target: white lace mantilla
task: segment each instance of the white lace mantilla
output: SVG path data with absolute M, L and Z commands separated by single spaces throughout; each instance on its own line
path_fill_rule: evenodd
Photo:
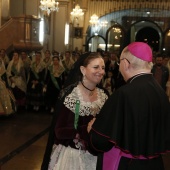
M 108 97 L 104 92 L 103 90 L 98 88 L 96 89 L 97 91 L 97 100 L 92 102 L 88 102 L 84 101 L 82 94 L 80 93 L 80 89 L 77 87 L 75 87 L 71 93 L 67 96 L 66 97 L 64 101 L 64 105 L 70 110 L 74 113 L 75 113 L 76 101 L 78 100 L 80 101 L 80 105 L 79 114 L 81 116 L 86 116 L 91 115 L 96 116 L 94 115 L 98 114 Z

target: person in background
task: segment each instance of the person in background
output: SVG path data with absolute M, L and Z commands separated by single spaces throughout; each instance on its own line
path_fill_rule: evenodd
M 163 59 L 163 65 L 166 66 L 167 66 L 167 64 L 169 60 L 169 56 L 166 54 L 164 54 L 162 55 Z
M 169 76 L 168 80 L 166 84 L 166 93 L 169 99 L 169 103 L 170 101 L 170 61 L 169 59 L 166 65 L 166 67 L 167 67 L 169 72 Z
M 160 170 L 164 170 L 163 160 L 161 155 L 170 151 L 170 107 L 168 99 L 165 92 L 154 78 L 151 72 L 152 66 L 152 50 L 146 43 L 140 42 L 132 42 L 121 52 L 119 69 L 125 80 L 126 84 L 115 91 L 105 103 L 99 114 L 88 125 L 87 131 L 88 130 L 90 137 L 91 146 L 99 152 L 98 159 L 97 170 Z
M 107 74 L 107 78 L 105 78 L 103 85 L 104 88 L 108 91 L 110 95 L 114 92 L 115 88 L 115 82 L 113 78 L 113 73 L 110 71 L 109 71 L 105 74 Z
M 42 165 L 41 170 L 79 170 L 77 169 L 86 170 L 95 170 L 97 158 L 94 151 L 89 147 L 89 136 L 87 132 L 87 125 L 90 120 L 97 115 L 108 97 L 107 93 L 102 89 L 96 86 L 102 79 L 105 73 L 105 67 L 104 62 L 102 58 L 99 54 L 95 53 L 86 53 L 81 55 L 70 71 L 70 73 L 58 100 L 56 105 L 56 109 L 51 128 L 44 158 Z
M 66 51 L 64 55 L 64 57 L 62 61 L 61 59 L 61 63 L 65 69 L 64 76 L 64 80 L 65 82 L 68 76 L 69 72 L 71 69 L 74 63 L 72 59 L 71 60 L 71 55 L 70 51 Z
M 27 54 L 26 51 L 22 50 L 20 53 L 21 58 L 24 65 L 25 70 L 26 80 L 28 80 L 29 71 L 30 71 L 31 60 Z
M 111 71 L 113 75 L 113 77 L 115 84 L 114 86 L 115 90 L 119 88 L 123 85 L 125 84 L 125 82 L 120 72 L 119 71 L 118 57 L 116 53 L 115 52 L 111 52 L 110 55 L 110 60 L 109 71 Z
M 71 59 L 73 64 L 77 61 L 80 56 L 80 54 L 78 53 L 72 52 L 72 54 Z
M 43 91 L 46 74 L 45 64 L 42 60 L 41 52 L 37 51 L 35 54 L 34 58 L 32 60 L 32 64 L 31 62 L 29 77 L 27 87 L 27 105 L 29 106 L 33 106 L 33 110 L 37 111 L 41 108 L 39 107 L 44 105 L 44 95 Z
M 48 68 L 48 70 L 45 83 L 45 103 L 46 107 L 50 108 L 50 112 L 53 113 L 54 111 L 54 107 L 58 97 L 59 93 L 62 88 L 62 78 L 64 70 L 64 68 L 59 62 L 59 57 L 54 56 L 52 59 L 52 63 Z
M 45 63 L 45 67 L 48 68 L 52 61 L 52 56 L 50 50 L 46 50 L 44 54 L 43 62 Z
M 16 50 L 15 52 L 14 50 L 12 59 L 9 63 L 7 69 L 7 74 L 9 82 L 9 84 L 12 90 L 15 97 L 18 110 L 21 109 L 25 109 L 26 103 L 26 95 L 27 87 L 25 71 L 24 65 L 20 56 L 19 55 L 19 54 Z
M 7 68 L 9 61 L 10 61 L 8 55 L 7 57 L 6 50 L 5 49 L 1 49 L 0 52 L 0 56 L 2 59 L 4 63 L 6 68 Z
M 53 50 L 52 55 L 54 57 L 59 57 L 60 55 L 58 51 Z
M 110 64 L 111 62 L 109 57 L 109 53 L 105 53 L 104 52 L 103 57 L 105 64 L 105 73 L 106 71 L 105 79 L 107 77 L 107 73 L 110 69 Z
M 169 78 L 169 71 L 167 67 L 163 65 L 163 58 L 161 54 L 157 54 L 156 58 L 155 59 L 155 63 L 153 67 L 151 72 L 152 72 L 154 77 L 156 80 L 165 91 L 166 91 L 166 84 Z
M 114 74 L 117 72 L 119 71 L 114 69 L 116 69 L 116 64 L 118 60 L 118 57 L 116 53 L 112 52 L 110 54 L 110 61 L 109 70 L 114 71 L 112 72 L 116 71 Z
M 101 48 L 97 48 L 96 52 L 102 56 L 103 56 L 104 52 L 105 53 Z
M 12 114 L 16 112 L 16 101 L 14 96 L 9 86 L 7 79 L 6 69 L 4 63 L 2 59 L 0 57 L 0 116 L 4 115 L 7 116 Z

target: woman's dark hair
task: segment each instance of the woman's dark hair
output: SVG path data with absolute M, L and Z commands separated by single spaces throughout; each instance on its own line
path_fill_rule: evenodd
M 19 51 L 15 50 L 14 52 L 13 50 L 13 56 L 15 52 L 16 53 L 19 55 Z
M 46 53 L 47 53 L 51 54 L 50 50 L 46 49 L 45 52 Z
M 58 59 L 59 62 L 59 57 L 57 56 L 53 56 L 52 59 L 53 61 L 55 58 Z
M 41 56 L 41 52 L 40 51 L 36 51 L 35 54 L 40 54 Z
M 52 52 L 53 56 L 59 56 L 59 52 L 58 51 L 54 51 Z
M 97 58 L 102 58 L 102 57 L 99 53 L 93 52 L 95 53 L 90 53 L 84 60 L 82 64 L 82 65 L 79 66 L 84 66 L 85 67 L 89 64 L 91 60 L 93 60 Z M 80 55 L 80 57 L 81 57 L 81 56 Z
M 96 53 L 87 52 L 89 53 L 85 53 L 81 55 L 80 55 L 79 59 L 75 62 L 71 70 L 70 71 L 70 72 L 65 83 L 64 82 L 64 87 L 66 87 L 72 84 L 77 83 L 82 80 L 83 75 L 82 74 L 80 70 L 80 66 L 84 66 L 85 67 L 89 64 L 91 60 L 93 60 L 97 58 L 101 58 L 103 57 L 99 54 L 95 52 Z

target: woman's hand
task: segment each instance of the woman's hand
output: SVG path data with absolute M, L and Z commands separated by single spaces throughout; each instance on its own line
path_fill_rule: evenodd
M 88 133 L 89 133 L 95 120 L 97 119 L 95 118 L 93 118 L 88 124 L 87 129 Z

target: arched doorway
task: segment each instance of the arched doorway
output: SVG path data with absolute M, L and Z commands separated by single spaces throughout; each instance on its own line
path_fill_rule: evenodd
M 145 20 L 141 20 L 132 24 L 130 30 L 130 42 L 137 41 L 145 42 L 149 44 L 153 50 L 153 51 L 160 52 L 162 51 L 162 47 L 163 39 L 162 31 L 158 24 L 154 23 L 153 21 Z
M 112 25 L 107 31 L 106 34 L 107 40 L 106 38 L 107 44 L 107 48 L 106 50 L 110 52 L 114 52 L 118 54 L 120 54 L 120 53 L 122 49 L 124 37 L 124 30 L 121 25 L 117 24 Z
M 170 56 L 170 28 L 167 28 L 167 29 L 164 34 L 164 42 L 163 51 Z
M 86 45 L 86 51 L 96 52 L 98 50 L 96 49 L 100 49 L 104 51 L 105 51 L 106 46 L 106 42 L 105 38 L 99 35 L 94 35 L 92 36 L 87 40 Z
M 152 47 L 153 51 L 159 52 L 157 51 L 159 51 L 160 41 L 160 37 L 157 31 L 158 30 L 153 29 L 155 28 L 149 27 L 145 27 L 141 29 L 137 32 L 136 36 L 136 40 L 134 41 L 138 41 L 145 42 Z

